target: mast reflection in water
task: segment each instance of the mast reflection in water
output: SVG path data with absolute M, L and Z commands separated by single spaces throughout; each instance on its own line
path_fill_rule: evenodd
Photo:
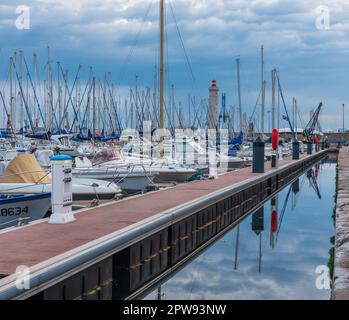
M 334 233 L 334 228 L 331 216 L 334 204 L 336 164 L 326 162 L 314 167 L 281 192 L 253 214 L 198 256 L 159 287 L 147 295 L 144 299 L 177 299 L 181 300 L 200 299 L 225 299 L 230 300 L 239 299 L 330 299 L 330 290 L 317 290 L 316 285 L 316 280 L 318 276 L 315 271 L 318 266 L 328 264 L 331 246 L 330 239 Z

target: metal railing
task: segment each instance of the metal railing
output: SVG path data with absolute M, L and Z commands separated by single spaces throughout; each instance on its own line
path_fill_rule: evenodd
M 148 219 L 94 241 L 34 266 L 30 268 L 30 289 L 19 289 L 16 285 L 17 278 L 16 274 L 8 276 L 0 281 L 0 300 L 19 299 L 26 299 L 79 272 L 148 237 L 175 223 L 184 219 L 212 205 L 225 199 L 235 193 L 239 192 L 287 171 L 292 172 L 293 167 L 296 165 L 304 167 L 325 156 L 329 151 L 325 150 L 297 161 L 291 162 L 276 169 L 215 192 L 158 214 Z

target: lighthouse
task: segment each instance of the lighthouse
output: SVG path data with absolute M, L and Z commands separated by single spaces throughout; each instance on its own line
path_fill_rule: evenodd
M 213 129 L 217 130 L 218 129 L 218 125 L 219 105 L 219 88 L 217 87 L 217 83 L 214 79 L 209 90 L 210 95 L 209 100 L 209 106 L 207 124 L 208 122 L 208 129 Z

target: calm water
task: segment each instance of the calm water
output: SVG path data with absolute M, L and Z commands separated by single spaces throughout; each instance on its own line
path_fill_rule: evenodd
M 159 291 L 162 299 L 230 299 L 330 299 L 330 290 L 317 290 L 315 281 L 318 276 L 315 272 L 318 265 L 327 265 L 329 260 L 329 251 L 332 246 L 329 239 L 334 235 L 334 227 L 331 217 L 334 205 L 336 165 L 327 163 L 319 166 L 317 171 L 314 166 L 312 173 L 313 178 L 306 174 L 299 178 L 299 192 L 295 193 L 297 185 L 287 187 L 277 197 L 277 207 L 278 215 L 277 220 L 271 212 L 271 202 L 265 204 L 263 208 L 253 215 L 249 216 L 237 227 L 233 229 L 204 252 L 175 274 L 159 288 L 147 295 L 145 299 L 156 299 Z M 312 180 L 316 180 L 321 197 L 317 194 L 316 187 Z

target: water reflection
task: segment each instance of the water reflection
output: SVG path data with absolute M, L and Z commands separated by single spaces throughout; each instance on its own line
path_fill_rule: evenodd
M 329 258 L 328 252 L 331 247 L 329 240 L 334 233 L 331 215 L 334 204 L 335 182 L 335 164 L 324 163 L 314 167 L 290 185 L 221 239 L 177 273 L 160 287 L 147 295 L 146 299 L 303 299 L 330 299 L 330 292 L 317 290 L 315 285 L 316 279 L 315 268 L 320 265 L 327 265 Z

